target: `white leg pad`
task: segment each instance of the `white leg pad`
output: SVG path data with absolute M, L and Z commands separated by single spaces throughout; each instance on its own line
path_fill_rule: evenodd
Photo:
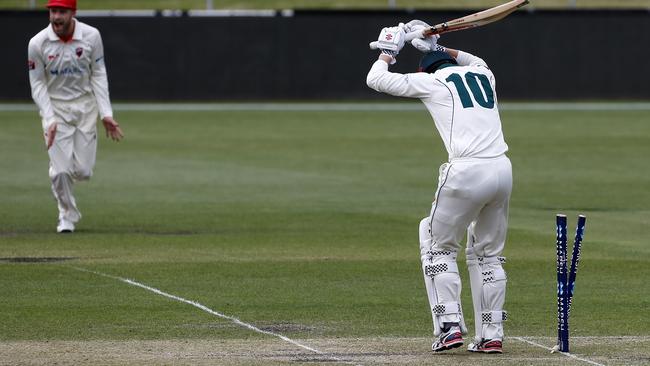
M 444 323 L 459 323 L 462 333 L 467 332 L 462 313 L 462 307 L 460 302 L 461 282 L 456 261 L 456 251 L 436 250 L 431 248 L 432 244 L 432 238 L 430 232 L 429 218 L 427 217 L 420 222 L 420 240 L 421 258 L 423 274 L 433 321 L 434 335 L 437 336 L 441 333 Z
M 503 309 L 505 298 L 507 277 L 501 263 L 504 259 L 501 257 L 485 257 L 482 265 L 483 283 L 482 306 L 483 309 L 482 318 L 482 336 L 486 339 L 503 339 L 503 327 L 502 322 L 507 318 L 507 314 Z M 483 316 L 487 319 L 483 322 Z
M 502 267 L 502 263 L 505 263 L 505 258 L 501 257 L 477 257 L 471 248 L 467 248 L 467 261 L 473 302 L 475 326 L 475 342 L 479 342 L 483 339 L 503 339 L 503 327 L 501 323 L 507 318 L 507 313 L 503 310 L 503 306 L 505 299 L 505 292 L 507 279 L 506 274 Z
M 481 319 L 482 309 L 483 285 L 483 278 L 478 259 L 470 259 L 469 256 L 466 262 L 468 267 L 468 268 L 474 315 L 475 335 L 475 342 L 477 343 L 482 340 L 482 323 Z

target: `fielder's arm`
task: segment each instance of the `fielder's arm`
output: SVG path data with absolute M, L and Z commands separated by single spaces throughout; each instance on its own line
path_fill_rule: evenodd
M 29 42 L 28 51 L 28 63 L 29 77 L 32 97 L 39 109 L 43 122 L 43 129 L 46 130 L 54 123 L 58 122 L 53 108 L 51 102 L 47 87 L 47 81 L 45 73 L 45 63 L 38 45 L 34 39 Z
M 90 80 L 92 89 L 96 99 L 100 115 L 101 118 L 113 116 L 109 95 L 107 74 L 104 59 L 103 43 L 99 32 L 93 32 L 91 35 L 92 39 L 89 41 L 92 43 L 91 66 L 91 71 Z
M 122 139 L 124 135 L 118 123 L 113 118 L 113 113 L 110 100 L 107 73 L 104 58 L 104 53 L 103 44 L 100 33 L 98 32 L 94 35 L 93 44 L 93 52 L 91 56 L 91 85 L 96 99 L 102 122 L 105 128 L 106 136 L 115 141 Z
M 38 107 L 42 120 L 42 127 L 44 131 L 44 135 L 46 147 L 49 151 L 54 142 L 57 131 L 58 122 L 60 122 L 55 114 L 48 91 L 44 58 L 40 49 L 39 45 L 37 45 L 35 39 L 29 41 L 28 50 L 28 67 L 31 91 L 32 98 Z

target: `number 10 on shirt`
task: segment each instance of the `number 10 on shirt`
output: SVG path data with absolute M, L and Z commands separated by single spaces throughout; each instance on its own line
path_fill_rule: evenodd
M 494 92 L 486 75 L 472 72 L 468 72 L 464 74 L 464 79 L 459 73 L 453 73 L 446 78 L 446 81 L 454 84 L 458 92 L 463 108 L 471 108 L 475 106 L 470 95 L 470 91 L 477 104 L 484 108 L 491 109 L 494 107 Z M 469 92 L 466 86 L 465 81 L 469 87 Z

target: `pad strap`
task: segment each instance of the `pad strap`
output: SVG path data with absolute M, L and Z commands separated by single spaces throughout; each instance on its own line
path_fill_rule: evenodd
M 506 257 L 501 256 L 485 257 L 480 257 L 476 255 L 473 248 L 466 248 L 466 256 L 468 263 L 476 261 L 480 265 L 493 263 L 497 263 L 506 264 Z
M 483 279 L 483 283 L 489 283 L 496 282 L 495 274 L 493 270 L 489 270 L 487 271 L 483 271 L 482 273 Z
M 484 324 L 488 324 L 501 323 L 507 320 L 507 312 L 505 311 L 485 311 L 487 312 L 482 312 L 482 323 Z
M 498 265 L 489 264 L 485 264 L 481 267 L 481 271 L 483 279 L 483 284 L 496 282 L 499 281 L 504 281 L 508 279 L 505 272 L 499 262 L 493 262 L 495 263 L 499 263 Z
M 426 258 L 425 262 L 423 266 L 424 274 L 429 277 L 433 278 L 437 275 L 444 273 L 458 273 L 458 267 L 456 261 L 455 253 L 450 251 L 427 251 L 425 256 Z
M 459 303 L 457 302 L 446 302 L 442 303 L 439 303 L 433 306 L 432 311 L 432 313 L 436 315 L 436 316 L 440 316 L 450 314 L 460 314 L 461 312 L 461 308 Z
M 433 277 L 439 274 L 449 272 L 454 273 L 458 273 L 457 265 L 453 268 L 456 263 L 439 263 L 437 264 L 427 264 L 424 269 L 425 273 L 428 277 Z
M 481 264 L 487 264 L 496 263 L 505 264 L 506 262 L 506 257 L 500 256 L 495 256 L 493 257 L 479 257 L 478 260 L 479 260 Z

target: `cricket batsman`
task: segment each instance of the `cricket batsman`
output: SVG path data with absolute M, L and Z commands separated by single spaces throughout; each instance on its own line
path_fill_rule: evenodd
M 495 87 L 495 77 L 483 59 L 464 52 L 437 45 L 438 36 L 414 38 L 412 45 L 424 53 L 419 66 L 419 72 L 406 74 L 393 73 L 387 70 L 405 44 L 405 34 L 430 28 L 425 22 L 415 20 L 406 24 L 382 29 L 378 39 L 371 47 L 381 50 L 378 60 L 373 64 L 367 76 L 367 85 L 374 90 L 396 96 L 420 99 L 432 117 L 448 154 L 448 161 L 440 166 L 438 186 L 429 216 L 421 220 L 419 228 L 421 263 L 433 321 L 434 340 L 431 350 L 439 352 L 463 346 L 466 331 L 460 299 L 461 283 L 456 259 L 463 239 L 467 234 L 466 256 L 474 309 L 475 337 L 467 351 L 486 353 L 502 353 L 503 329 L 506 313 L 503 309 L 507 279 L 502 264 L 505 260 L 501 257 L 506 237 L 509 203 L 512 187 L 512 170 L 510 161 L 506 154 L 508 147 L 503 137 Z
M 76 0 L 48 0 L 49 18 L 50 24 L 31 39 L 28 46 L 28 66 L 32 97 L 39 109 L 47 149 L 50 161 L 49 170 L 53 193 L 58 205 L 59 214 L 57 232 L 62 233 L 74 232 L 76 223 L 82 218 L 73 195 L 73 184 L 77 181 L 87 180 L 91 177 L 96 158 L 97 138 L 96 123 L 99 115 L 106 131 L 106 136 L 118 142 L 124 135 L 114 118 L 109 97 L 107 74 L 104 62 L 104 52 L 100 31 L 75 19 L 77 4 Z

